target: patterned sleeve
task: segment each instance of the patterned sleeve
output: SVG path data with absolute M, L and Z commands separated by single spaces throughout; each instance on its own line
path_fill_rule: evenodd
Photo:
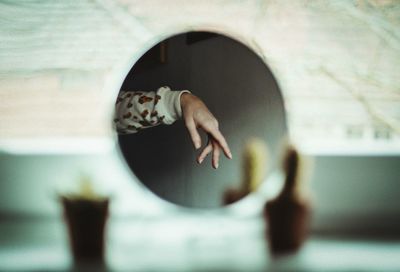
M 187 90 L 181 91 L 173 91 L 168 87 L 161 87 L 155 92 L 127 91 L 128 92 L 123 91 L 119 93 L 116 103 L 114 124 L 118 133 L 123 134 L 135 133 L 142 129 L 159 125 L 160 124 L 171 124 L 182 117 L 180 98 L 183 93 L 191 93 Z

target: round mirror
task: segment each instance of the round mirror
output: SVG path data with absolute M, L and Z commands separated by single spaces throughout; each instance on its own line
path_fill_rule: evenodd
M 137 177 L 148 189 L 163 199 L 182 206 L 201 208 L 215 208 L 240 199 L 245 195 L 232 199 L 226 199 L 227 192 L 243 186 L 243 151 L 245 143 L 250 139 L 255 137 L 266 142 L 269 148 L 269 158 L 265 168 L 269 168 L 269 173 L 278 165 L 280 146 L 286 134 L 286 122 L 282 97 L 274 76 L 260 57 L 246 46 L 234 39 L 220 34 L 207 32 L 189 32 L 173 36 L 160 42 L 147 51 L 134 65 L 124 80 L 120 93 L 136 92 L 138 102 L 142 105 L 148 100 L 157 100 L 157 96 L 145 95 L 149 92 L 155 92 L 164 86 L 173 91 L 188 90 L 202 101 L 219 122 L 219 129 L 229 145 L 234 158 L 228 159 L 221 154 L 218 169 L 213 169 L 211 161 L 212 154 L 207 156 L 201 164 L 196 161 L 198 155 L 207 143 L 207 135 L 202 129 L 198 129 L 202 139 L 202 149 L 196 150 L 183 120 L 177 121 L 172 124 L 155 126 L 144 123 L 142 127 L 130 126 L 138 130 L 132 131 L 122 131 L 119 135 L 119 145 L 126 162 Z M 120 118 L 142 118 L 128 112 Z M 162 116 L 157 116 L 155 111 L 155 124 L 162 123 Z M 153 111 L 142 111 L 141 115 L 152 115 Z M 128 102 L 125 107 L 136 107 Z M 116 103 L 121 103 L 120 96 Z

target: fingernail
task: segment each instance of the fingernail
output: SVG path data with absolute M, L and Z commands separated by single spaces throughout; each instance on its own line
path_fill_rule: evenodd
M 218 169 L 219 165 L 218 162 L 215 166 L 215 169 Z
M 195 148 L 198 149 L 200 148 L 200 145 L 197 141 L 195 144 Z
M 229 159 L 232 159 L 233 157 L 231 153 L 229 151 L 229 155 L 228 153 L 229 157 Z
M 203 159 L 200 159 L 198 161 L 200 165 L 203 161 Z

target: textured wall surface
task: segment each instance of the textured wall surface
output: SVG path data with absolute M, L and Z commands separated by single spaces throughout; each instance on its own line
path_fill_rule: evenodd
M 202 29 L 221 31 L 239 39 L 252 48 L 267 62 L 277 80 L 284 96 L 288 117 L 288 127 L 294 140 L 306 150 L 345 150 L 388 151 L 398 154 L 399 146 L 398 136 L 400 115 L 399 99 L 400 33 L 400 6 L 398 1 L 170 1 L 167 6 L 164 1 L 106 1 L 76 1 L 0 1 L 0 146 L 5 150 L 16 147 L 28 147 L 39 153 L 49 145 L 48 139 L 55 140 L 54 149 L 61 150 L 69 140 L 78 140 L 71 145 L 79 151 L 86 148 L 86 142 L 81 140 L 103 139 L 110 141 L 111 127 L 110 123 L 113 100 L 127 72 L 142 52 L 159 39 L 183 30 Z M 0 208 L 5 211 L 47 213 L 54 211 L 48 191 L 75 179 L 78 168 L 87 169 L 106 182 L 111 178 L 114 184 L 105 186 L 116 190 L 123 204 L 115 206 L 120 210 L 143 210 L 142 206 L 159 208 L 156 200 L 148 200 L 137 184 L 128 186 L 131 179 L 114 154 L 100 157 L 93 155 L 79 161 L 63 156 L 29 156 L 1 155 L 2 164 Z M 354 202 L 346 204 L 337 200 L 338 196 L 329 194 L 329 180 L 324 178 L 325 172 L 315 178 L 319 185 L 315 187 L 317 196 L 325 196 L 322 206 L 317 206 L 319 213 L 334 211 L 336 216 L 364 211 L 362 204 L 352 211 L 355 202 L 369 202 L 371 192 L 379 205 L 370 204 L 368 211 L 379 215 L 398 198 L 393 189 L 386 206 L 388 188 L 396 188 L 397 168 L 387 166 L 398 162 L 398 157 L 387 158 L 387 165 L 379 169 L 379 162 L 385 163 L 385 158 L 373 157 L 357 169 L 364 172 L 347 176 L 335 171 L 336 178 L 349 181 L 337 188 L 336 195 L 351 192 Z M 391 176 L 381 183 L 380 178 L 368 174 L 387 168 Z M 358 159 L 342 157 L 350 164 Z M 367 188 L 379 188 L 373 192 Z M 332 159 L 332 165 L 339 165 Z M 391 215 L 398 213 L 391 209 Z M 31 197 L 25 197 L 28 191 Z
M 158 1 L 121 1 L 98 0 L 94 1 L 18 1 L 1 1 L 0 81 L 2 101 L 18 101 L 18 105 L 1 103 L 1 140 L 18 137 L 103 136 L 109 134 L 110 127 L 106 122 L 105 112 L 109 113 L 110 100 L 104 99 L 115 95 L 115 91 L 128 67 L 151 42 L 176 32 L 189 29 L 214 29 L 241 39 L 259 53 L 271 67 L 284 94 L 288 113 L 289 128 L 295 140 L 307 149 L 338 147 L 338 148 L 359 146 L 364 149 L 379 140 L 378 148 L 385 150 L 399 149 L 399 110 L 398 69 L 400 61 L 399 5 L 397 1 L 185 1 L 173 1 L 167 6 Z M 99 107 L 84 107 L 88 101 Z M 47 99 L 49 106 L 43 106 L 43 99 Z M 36 114 L 22 114 L 22 109 Z M 354 141 L 346 145 L 348 137 Z M 42 123 L 48 124 L 45 130 Z

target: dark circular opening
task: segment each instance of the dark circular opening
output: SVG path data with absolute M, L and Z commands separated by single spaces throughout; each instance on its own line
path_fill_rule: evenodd
M 193 147 L 184 123 L 180 120 L 169 126 L 158 126 L 142 130 L 138 133 L 126 135 L 119 135 L 118 140 L 121 151 L 131 170 L 148 189 L 160 197 L 170 202 L 187 207 L 208 208 L 223 206 L 224 193 L 230 188 L 240 188 L 242 181 L 242 151 L 244 143 L 251 137 L 257 137 L 263 139 L 268 143 L 270 150 L 269 169 L 276 167 L 281 140 L 286 134 L 286 123 L 282 96 L 274 76 L 259 56 L 246 46 L 232 38 L 220 34 L 208 32 L 187 32 L 170 37 L 158 43 L 148 50 L 144 54 L 132 67 L 121 86 L 121 91 L 155 91 L 162 86 L 168 86 L 173 90 L 188 90 L 202 99 L 219 121 L 221 131 L 226 137 L 234 156 L 233 160 L 221 158 L 219 170 L 211 169 L 209 157 L 202 165 L 198 165 L 195 160 L 197 152 Z M 202 134 L 203 144 L 207 141 L 206 135 Z

